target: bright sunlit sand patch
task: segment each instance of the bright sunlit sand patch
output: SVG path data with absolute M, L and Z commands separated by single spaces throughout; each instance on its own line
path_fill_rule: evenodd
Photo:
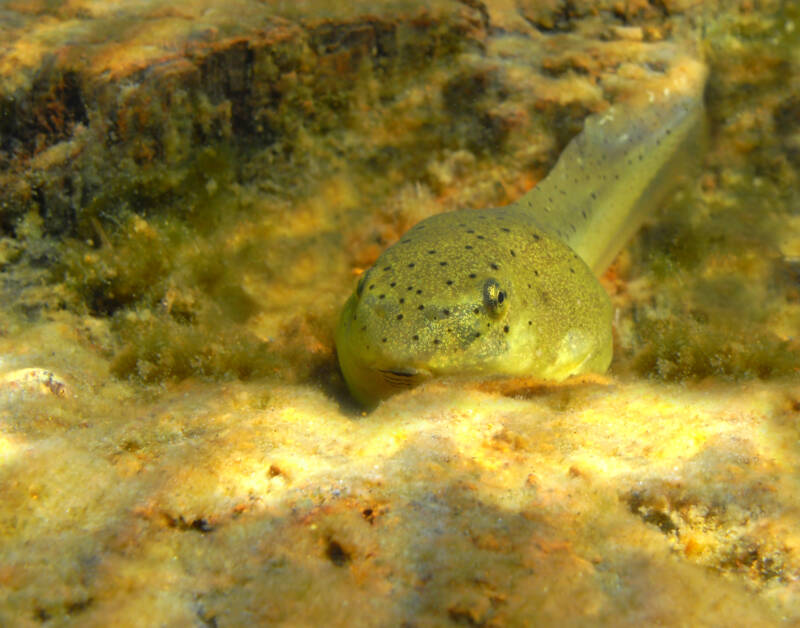
M 14 462 L 15 458 L 20 455 L 25 446 L 19 439 L 0 433 L 0 466 L 5 464 Z M 0 419 L 0 432 L 2 432 L 3 424 Z

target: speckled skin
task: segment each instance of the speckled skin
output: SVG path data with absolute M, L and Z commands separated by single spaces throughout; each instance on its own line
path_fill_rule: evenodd
M 542 231 L 527 215 L 509 208 L 478 210 L 464 210 L 432 217 L 416 225 L 396 244 L 385 251 L 363 278 L 345 306 L 336 335 L 341 367 L 355 397 L 365 405 L 432 376 L 456 373 L 525 375 L 534 373 L 545 379 L 562 379 L 574 373 L 606 370 L 612 356 L 611 306 L 607 295 L 586 264 L 566 245 Z M 494 289 L 503 296 L 501 303 L 489 293 Z
M 703 119 L 702 92 L 706 74 L 703 64 L 688 59 L 676 67 L 658 98 L 651 94 L 644 104 L 616 107 L 588 119 L 583 132 L 570 143 L 551 172 L 536 188 L 508 207 L 483 210 L 462 210 L 432 217 L 420 222 L 378 258 L 344 306 L 336 335 L 339 363 L 352 394 L 367 407 L 392 394 L 432 377 L 458 374 L 526 376 L 555 381 L 580 373 L 606 371 L 612 358 L 611 302 L 594 274 L 602 272 L 649 211 L 654 209 L 674 174 L 671 170 L 687 161 L 683 149 L 694 149 Z

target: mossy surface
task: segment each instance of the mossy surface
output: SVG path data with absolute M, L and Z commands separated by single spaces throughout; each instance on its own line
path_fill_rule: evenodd
M 792 138 L 793 124 L 787 121 L 785 112 L 792 108 L 799 39 L 794 27 L 800 15 L 795 7 L 787 6 L 770 16 L 744 10 L 723 16 L 709 25 L 705 43 L 711 69 L 708 96 L 711 146 L 699 178 L 672 202 L 634 242 L 634 263 L 644 270 L 635 289 L 646 291 L 648 299 L 636 299 L 625 309 L 634 316 L 632 335 L 622 341 L 624 355 L 633 355 L 632 365 L 636 373 L 659 378 L 684 380 L 715 376 L 738 379 L 797 376 L 800 363 L 800 306 L 798 295 L 796 211 L 800 173 Z
M 60 303 L 73 313 L 108 320 L 115 341 L 109 350 L 115 375 L 155 383 L 192 377 L 264 377 L 276 373 L 292 382 L 332 368 L 331 328 L 340 294 L 348 288 L 347 243 L 360 221 L 386 199 L 393 184 L 411 178 L 424 162 L 419 149 L 441 152 L 451 135 L 439 130 L 423 143 L 422 121 L 415 68 L 436 81 L 447 75 L 440 68 L 457 53 L 476 44 L 470 29 L 480 32 L 480 23 L 468 14 L 451 16 L 445 6 L 387 8 L 387 17 L 334 20 L 320 13 L 297 23 L 285 22 L 280 10 L 260 16 L 267 28 L 249 39 L 244 28 L 193 48 L 188 57 L 174 55 L 153 69 L 107 83 L 93 76 L 91 63 L 82 73 L 51 66 L 38 71 L 29 99 L 39 110 L 60 112 L 57 121 L 26 117 L 17 106 L 6 113 L 6 154 L 33 152 L 32 169 L 22 172 L 23 158 L 10 159 L 9 187 L 0 216 L 10 243 L 32 240 L 24 233 L 26 216 L 37 216 L 36 249 L 47 249 L 48 272 L 25 272 L 38 263 L 27 255 L 15 255 L 12 271 L 22 283 L 65 283 L 67 300 Z M 406 146 L 394 126 L 409 125 L 422 146 Z M 319 283 L 324 258 L 334 260 L 328 285 Z M 301 358 L 310 345 L 320 356 L 309 364 Z M 80 116 L 64 113 L 72 101 L 79 103 Z M 366 139 L 373 130 L 383 130 L 383 141 Z M 389 154 L 407 155 L 411 159 L 387 160 Z M 314 337 L 297 339 L 298 328 Z M 64 93 L 72 85 L 79 94 Z M 392 115 L 398 109 L 405 122 Z

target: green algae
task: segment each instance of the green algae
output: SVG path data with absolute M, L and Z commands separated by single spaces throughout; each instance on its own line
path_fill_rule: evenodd
M 361 148 L 379 110 L 390 108 L 415 77 L 411 70 L 435 65 L 465 47 L 464 24 L 431 14 L 412 25 L 388 20 L 370 20 L 365 28 L 323 21 L 310 28 L 310 34 L 263 47 L 236 44 L 197 62 L 203 79 L 199 85 L 178 75 L 178 85 L 163 89 L 173 71 L 151 73 L 138 89 L 104 87 L 95 94 L 95 107 L 79 125 L 65 121 L 58 132 L 73 132 L 71 139 L 43 152 L 4 200 L 1 219 L 13 242 L 26 238 L 24 216 L 41 216 L 35 242 L 24 256 L 9 245 L 7 260 L 20 261 L 11 271 L 28 287 L 43 279 L 28 272 L 34 248 L 47 250 L 49 284 L 67 288 L 60 304 L 76 314 L 108 320 L 115 341 L 106 347 L 115 375 L 154 383 L 193 377 L 277 377 L 290 381 L 327 371 L 332 349 L 330 330 L 338 292 L 347 283 L 342 238 L 321 214 L 313 225 L 323 236 L 273 233 L 281 215 L 313 200 L 321 185 L 342 179 L 339 173 L 347 162 L 370 163 L 371 172 L 358 175 L 364 185 L 360 206 L 372 207 L 370 193 L 387 185 L 387 170 L 396 170 L 397 164 L 374 165 Z M 340 260 L 340 271 L 318 315 L 303 310 L 313 300 L 279 303 L 271 295 L 275 278 L 290 272 L 307 247 L 322 239 L 326 254 Z M 285 312 L 282 323 L 264 328 L 251 320 L 263 311 Z M 365 51 L 359 39 L 374 29 L 381 35 L 378 51 Z M 264 237 L 260 242 L 237 234 L 248 223 Z M 307 361 L 308 341 L 321 358 Z M 41 82 L 59 82 L 53 72 L 41 74 Z M 311 339 L 292 339 L 300 327 Z M 402 166 L 406 178 L 419 164 Z M 386 144 L 374 147 L 374 154 L 385 153 Z M 250 76 L 237 73 L 246 62 Z M 243 288 L 246 275 L 255 286 Z M 359 111 L 371 111 L 363 123 Z
M 262 311 L 281 309 L 268 294 L 275 279 L 288 272 L 312 242 L 307 237 L 275 232 L 281 214 L 315 199 L 321 187 L 343 179 L 339 172 L 347 161 L 369 165 L 354 175 L 359 191 L 342 218 L 324 218 L 309 225 L 320 232 L 325 254 L 345 261 L 341 236 L 332 232 L 337 221 L 355 222 L 394 191 L 390 181 L 409 176 L 426 162 L 419 153 L 420 145 L 443 152 L 443 132 L 405 152 L 415 157 L 411 163 L 379 162 L 373 156 L 386 153 L 387 143 L 375 143 L 364 152 L 363 136 L 368 130 L 343 120 L 337 132 L 315 134 L 300 126 L 279 143 L 252 153 L 246 163 L 227 143 L 201 149 L 176 170 L 148 169 L 145 175 L 115 178 L 90 209 L 98 216 L 109 216 L 103 223 L 86 217 L 86 240 L 70 239 L 60 248 L 54 276 L 61 277 L 74 296 L 73 307 L 110 320 L 116 342 L 112 354 L 112 373 L 153 383 L 194 377 L 278 377 L 287 381 L 330 379 L 333 324 L 340 286 L 347 285 L 343 271 L 330 288 L 328 306 L 318 315 L 302 310 L 305 301 L 287 304 L 286 321 L 275 338 L 261 339 L 254 332 L 252 319 Z M 306 344 L 288 338 L 298 326 L 328 348 L 309 362 Z M 397 99 L 383 88 L 370 107 L 398 108 Z M 262 293 L 254 294 L 241 286 L 244 276 L 255 277 Z M 421 115 L 417 106 L 404 114 L 410 126 L 417 125 Z M 261 238 L 238 236 L 250 224 Z M 316 285 L 320 279 L 310 276 L 302 280 Z M 388 144 L 394 143 L 394 131 L 389 131 Z M 374 121 L 367 121 L 363 127 L 374 128 Z M 240 181 L 256 179 L 245 186 Z
M 786 91 L 785 74 L 795 75 L 797 35 L 786 24 L 798 19 L 795 8 L 775 16 L 741 15 L 736 37 L 712 28 L 707 36 L 711 67 L 709 94 L 712 148 L 704 166 L 705 176 L 665 209 L 658 221 L 645 229 L 634 246 L 635 257 L 652 302 L 633 303 L 630 311 L 635 317 L 633 337 L 621 337 L 624 348 L 616 365 L 623 371 L 630 365 L 637 374 L 669 380 L 700 379 L 713 376 L 736 379 L 797 376 L 800 365 L 800 341 L 795 332 L 799 324 L 796 261 L 784 254 L 780 246 L 796 204 L 800 177 L 793 147 L 785 141 L 787 129 L 781 113 L 791 108 L 791 93 Z

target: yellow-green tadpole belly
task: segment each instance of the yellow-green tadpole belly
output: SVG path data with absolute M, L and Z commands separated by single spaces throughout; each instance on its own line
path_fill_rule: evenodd
M 379 257 L 374 266 L 361 276 L 355 291 L 345 303 L 336 332 L 337 353 L 342 373 L 355 399 L 367 406 L 430 378 L 452 375 L 493 375 L 524 376 L 557 381 L 576 374 L 606 371 L 612 358 L 612 307 L 608 296 L 597 279 L 675 179 L 674 169 L 687 161 L 687 153 L 696 149 L 704 124 L 703 91 L 707 69 L 701 63 L 687 58 L 677 63 L 655 90 L 647 92 L 637 103 L 619 104 L 586 119 L 583 131 L 570 142 L 549 174 L 533 189 L 510 206 L 483 210 L 461 210 L 433 216 L 417 224 Z

